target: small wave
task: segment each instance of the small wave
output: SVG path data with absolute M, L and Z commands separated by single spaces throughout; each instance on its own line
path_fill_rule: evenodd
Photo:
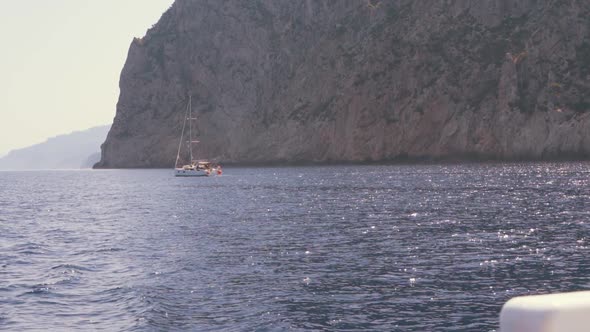
M 119 303 L 123 304 L 131 302 L 137 299 L 133 290 L 133 289 L 126 287 L 115 287 L 103 290 L 102 290 L 95 293 L 95 300 L 100 303 Z
M 25 288 L 15 297 L 19 298 L 26 297 L 41 297 L 47 300 L 47 299 L 66 298 L 70 296 L 59 292 L 59 287 L 54 287 L 62 283 L 59 281 L 54 283 L 50 283 L 38 284 L 20 288 Z
M 17 297 L 30 296 L 42 295 L 51 294 L 51 287 L 34 287 L 33 289 L 26 291 L 17 296 Z
M 105 248 L 96 250 L 95 252 L 99 253 L 106 252 L 117 252 L 124 251 L 124 249 L 122 248 L 115 247 L 111 248 Z
M 34 243 L 26 243 L 24 244 L 14 245 L 11 249 L 12 252 L 17 253 L 20 255 L 36 255 L 45 254 L 47 251 L 45 247 L 41 245 Z
M 77 265 L 71 264 L 61 264 L 50 268 L 53 270 L 59 269 L 74 270 L 79 272 L 80 271 L 93 271 L 93 269 Z
M 41 255 L 45 253 L 44 251 L 29 250 L 25 250 L 23 251 L 19 251 L 20 254 L 27 255 Z

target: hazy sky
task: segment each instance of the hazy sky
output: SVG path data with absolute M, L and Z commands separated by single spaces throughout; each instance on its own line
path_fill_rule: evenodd
M 114 116 L 119 92 L 118 81 L 132 37 L 143 37 L 147 29 L 157 22 L 164 11 L 172 4 L 172 0 L 0 0 L 0 40 L 2 44 L 0 55 L 0 156 L 10 150 L 41 142 L 50 137 L 99 125 L 110 124 Z

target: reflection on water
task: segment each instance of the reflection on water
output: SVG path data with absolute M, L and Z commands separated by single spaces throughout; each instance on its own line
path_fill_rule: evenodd
M 516 295 L 590 289 L 589 239 L 590 235 L 590 163 L 497 164 L 394 166 L 346 166 L 282 168 L 229 168 L 221 178 L 174 178 L 169 170 L 119 171 L 0 172 L 0 329 L 16 330 L 31 329 L 180 330 L 300 330 L 491 331 L 497 329 L 499 309 L 506 300 Z

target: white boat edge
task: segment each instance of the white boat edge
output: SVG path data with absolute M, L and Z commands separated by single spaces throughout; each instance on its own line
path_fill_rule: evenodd
M 590 291 L 577 291 L 579 292 L 562 293 L 526 296 L 515 297 L 504 304 L 500 314 L 500 332 L 585 332 L 590 330 Z

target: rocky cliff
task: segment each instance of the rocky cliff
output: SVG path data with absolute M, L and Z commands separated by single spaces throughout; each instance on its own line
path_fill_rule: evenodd
M 121 93 L 113 126 L 102 148 L 102 158 L 96 167 L 173 167 L 187 96 L 192 95 L 194 109 L 198 115 L 199 156 L 226 162 L 318 162 L 394 160 L 400 158 L 438 158 L 547 159 L 565 157 L 590 157 L 590 2 L 585 0 L 390 0 L 247 0 L 177 0 L 145 37 L 133 40 L 120 81 Z

